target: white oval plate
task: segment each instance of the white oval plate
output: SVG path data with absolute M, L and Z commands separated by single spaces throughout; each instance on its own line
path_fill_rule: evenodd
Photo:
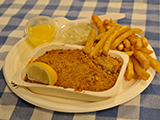
M 18 69 L 26 59 L 29 54 L 34 50 L 34 48 L 29 42 L 26 38 L 22 38 L 11 50 L 6 57 L 3 69 L 4 76 L 6 81 L 8 85 L 15 94 L 24 100 L 36 106 L 51 110 L 63 112 L 68 112 L 79 113 L 96 111 L 110 108 L 121 104 L 130 100 L 138 95 L 144 90 L 145 90 L 152 81 L 155 75 L 155 70 L 151 69 L 153 68 L 148 69 L 148 71 L 151 75 L 149 79 L 147 81 L 141 80 L 142 79 L 136 80 L 132 79 L 131 81 L 128 81 L 124 79 L 122 81 L 122 85 L 119 92 L 117 96 L 101 101 L 95 102 L 89 102 L 74 100 L 49 96 L 41 95 L 32 93 L 26 88 L 20 87 L 16 88 L 12 86 L 11 82 L 12 78 Z M 62 21 L 65 23 L 69 22 L 69 20 L 62 18 L 56 18 L 56 21 L 60 23 Z M 155 53 L 151 55 L 155 58 L 156 58 Z M 149 45 L 148 47 L 153 50 L 151 46 Z M 54 41 L 59 43 L 58 39 Z M 106 18 L 108 17 L 103 16 Z M 85 19 L 81 20 L 84 21 Z

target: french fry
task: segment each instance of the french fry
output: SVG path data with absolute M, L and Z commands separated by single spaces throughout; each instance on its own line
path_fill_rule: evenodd
M 143 36 L 142 35 L 141 39 L 143 46 L 143 47 L 147 47 L 149 43 L 148 42 L 147 38 Z
M 137 41 L 137 39 L 136 41 L 137 35 L 133 34 L 129 36 L 128 39 L 130 40 L 131 44 L 131 45 L 135 45 Z
M 97 27 L 97 28 L 101 28 L 99 27 L 103 25 L 103 21 L 95 14 L 93 16 L 92 14 L 92 19 L 94 23 Z
M 113 41 L 118 35 L 120 30 L 121 30 L 121 26 L 119 25 L 115 25 L 116 27 L 114 32 L 109 36 L 104 44 L 103 51 L 103 53 L 107 55 L 110 48 L 111 44 Z
M 143 68 L 141 66 L 138 61 L 137 61 L 135 57 L 131 56 L 130 58 L 132 59 L 134 67 L 134 71 L 135 69 L 136 75 L 137 73 L 139 77 L 144 80 L 148 80 L 148 79 L 150 76 L 150 74 Z
M 126 38 L 123 42 L 125 48 L 130 48 L 131 44 L 129 40 L 127 39 Z
M 136 50 L 133 45 L 130 47 L 131 52 L 132 51 L 135 51 Z
M 155 69 L 160 75 L 160 63 L 154 58 L 146 54 L 144 54 L 149 61 L 152 68 Z
M 125 52 L 128 56 L 132 56 L 134 52 L 135 51 L 127 51 Z
M 131 50 L 131 48 L 126 48 L 124 47 L 123 51 L 126 52 Z
M 128 26 L 123 26 L 117 23 L 112 19 L 108 20 L 109 19 L 105 19 L 102 23 L 102 21 L 98 16 L 94 15 L 93 14 L 92 19 L 97 27 L 99 31 L 99 33 L 95 38 L 94 40 L 96 40 L 94 48 L 87 53 L 89 53 L 89 57 L 96 57 L 96 56 L 102 49 L 103 54 L 108 54 L 109 49 L 114 49 L 125 52 L 130 58 L 125 74 L 126 79 L 131 80 L 132 78 L 135 79 L 139 78 L 139 77 L 144 80 L 147 80 L 150 76 L 150 75 L 146 70 L 153 66 L 157 71 L 158 72 L 160 73 L 160 64 L 156 59 L 148 57 L 153 51 L 147 48 L 148 44 L 149 44 L 147 39 L 146 37 L 142 37 L 136 34 L 144 34 L 144 33 L 141 29 L 137 28 L 132 28 Z
M 111 45 L 115 39 L 117 37 L 121 34 L 122 34 L 130 29 L 132 29 L 128 26 L 123 26 L 117 25 L 117 27 L 114 33 L 111 35 L 110 36 L 106 41 L 103 48 L 103 52 L 104 54 L 108 54 L 108 52 L 110 48 Z
M 85 44 L 86 46 L 87 41 L 85 38 L 83 41 L 84 46 Z
M 108 24 L 112 26 L 115 25 L 121 25 L 117 23 L 111 18 L 110 19 L 110 24 Z
M 113 26 L 110 25 L 108 25 L 104 28 L 106 28 L 106 30 L 108 30 Z
M 124 49 L 124 45 L 121 43 L 117 46 L 117 50 L 122 51 Z
M 84 52 L 88 54 L 90 53 L 94 42 L 95 34 L 96 36 L 96 31 L 93 29 L 92 29 L 88 36 L 87 42 L 85 46 Z
M 130 40 L 130 41 L 133 46 L 134 44 L 135 49 L 141 49 L 143 45 L 141 38 L 141 37 L 135 34 L 131 35 L 127 38 Z
M 102 22 L 106 25 L 109 25 L 110 24 L 110 20 L 106 19 Z
M 93 49 L 89 55 L 89 57 L 93 57 L 98 54 L 99 51 L 103 48 L 104 44 L 107 39 L 114 31 L 116 27 L 116 26 L 117 25 L 113 26 L 107 31 L 105 33 L 103 36 L 96 45 Z
M 98 29 L 98 33 L 102 33 L 106 31 L 105 27 L 103 26 L 103 22 L 95 13 L 93 16 L 92 14 L 92 19 L 95 25 L 96 25 Z
M 113 26 L 114 25 L 118 25 L 118 23 L 116 23 L 111 17 L 110 20 L 106 19 L 103 21 L 104 25 L 108 25 Z
M 149 69 L 150 67 L 150 63 L 143 53 L 140 51 L 135 50 L 133 55 L 140 63 L 144 68 Z
M 153 51 L 147 48 L 143 47 L 138 50 L 142 52 L 142 53 L 149 54 L 153 53 Z
M 110 17 L 110 22 L 114 24 L 118 24 L 111 18 Z
M 123 26 L 122 27 L 118 33 L 117 32 L 117 37 L 126 32 L 129 30 L 131 30 L 130 26 L 125 25 Z
M 127 68 L 124 75 L 128 80 L 131 80 L 133 77 L 135 73 L 134 70 L 133 62 L 132 62 L 131 58 L 129 58 L 129 62 L 128 63 Z
M 107 30 L 111 28 L 111 26 L 116 25 L 121 25 L 117 23 L 112 19 L 110 17 L 110 20 L 106 19 L 103 21 L 103 24 L 106 29 Z
M 134 71 L 135 75 L 134 73 L 133 79 L 138 79 L 139 77 L 139 75 L 135 72 Z
M 141 49 L 143 45 L 142 42 L 141 38 L 137 35 L 136 41 L 137 40 L 135 44 L 135 48 L 137 49 Z
M 103 33 L 107 30 L 106 29 L 103 25 L 99 27 L 98 31 L 99 35 L 101 33 Z
M 105 33 L 105 32 L 98 34 L 95 38 L 95 40 L 100 40 L 103 36 Z
M 129 36 L 133 34 L 137 34 L 135 33 L 140 34 L 144 34 L 144 33 L 141 29 L 137 28 L 132 28 L 134 29 L 129 30 L 123 34 L 118 37 L 112 44 L 111 49 L 116 49 L 117 46 L 125 39 Z

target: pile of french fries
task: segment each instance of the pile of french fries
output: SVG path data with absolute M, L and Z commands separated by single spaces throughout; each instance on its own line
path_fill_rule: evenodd
M 160 63 L 154 58 L 149 55 L 153 53 L 153 51 L 147 48 L 148 44 L 149 44 L 147 38 L 143 36 L 138 35 L 140 34 L 143 35 L 144 33 L 141 29 L 137 28 L 132 28 L 129 26 L 125 25 L 123 26 L 115 22 L 114 20 L 110 19 L 111 20 L 106 19 L 103 21 L 95 14 L 91 16 L 93 23 L 93 24 L 97 26 L 98 30 L 98 34 L 96 36 L 96 31 L 93 29 L 89 34 L 86 45 L 85 46 L 84 52 L 90 55 L 88 56 L 91 57 L 96 57 L 96 55 L 100 52 L 104 53 L 103 54 L 107 55 L 110 49 L 124 52 L 129 55 L 129 60 L 128 65 L 125 72 L 125 76 L 127 80 L 131 80 L 133 78 L 140 78 L 147 81 L 150 76 L 150 74 L 146 71 L 151 67 L 154 69 L 159 73 L 160 73 Z M 95 41 L 99 41 L 95 44 L 94 46 Z

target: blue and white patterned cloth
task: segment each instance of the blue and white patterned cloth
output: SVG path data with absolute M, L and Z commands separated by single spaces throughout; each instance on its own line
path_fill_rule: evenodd
M 42 15 L 49 16 L 53 18 L 60 17 L 66 17 L 67 19 L 74 20 L 89 17 L 94 14 L 100 15 L 104 15 L 107 13 L 125 13 L 126 17 L 123 19 L 117 21 L 119 24 L 132 26 L 135 27 L 137 26 L 142 28 L 145 32 L 145 35 L 148 39 L 150 44 L 153 48 L 159 62 L 160 52 L 160 0 L 27 0 L 0 0 L 0 120 L 10 119 L 13 120 L 44 120 L 44 119 L 48 120 L 52 119 L 53 120 L 160 120 L 160 76 L 157 72 L 152 82 L 141 94 L 137 96 L 133 99 L 121 105 L 108 109 L 100 111 L 88 113 L 64 113 L 56 111 L 52 111 L 37 107 L 27 102 L 20 98 L 11 91 L 7 85 L 3 73 L 3 67 L 5 59 L 7 55 L 11 49 L 24 35 L 24 28 L 26 21 L 35 16 Z

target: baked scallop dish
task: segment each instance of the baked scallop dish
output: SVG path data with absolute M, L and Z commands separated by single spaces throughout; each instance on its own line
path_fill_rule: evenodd
M 76 91 L 83 91 L 81 90 L 93 91 L 97 92 L 98 91 L 104 91 L 109 89 L 113 87 L 116 82 L 123 63 L 118 58 L 114 58 L 109 55 L 99 54 L 94 58 L 95 57 L 90 58 L 84 51 L 85 50 L 77 49 L 72 50 L 70 49 L 67 50 L 63 49 L 55 49 L 57 50 L 51 49 L 53 50 L 48 51 L 44 54 L 40 56 L 32 62 L 41 62 L 45 63 L 53 68 L 56 72 L 58 77 L 57 81 L 54 86 L 59 86 L 65 88 L 72 88 Z M 28 79 L 27 74 L 24 80 L 27 82 L 33 82 L 42 84 L 44 83 L 33 81 Z

